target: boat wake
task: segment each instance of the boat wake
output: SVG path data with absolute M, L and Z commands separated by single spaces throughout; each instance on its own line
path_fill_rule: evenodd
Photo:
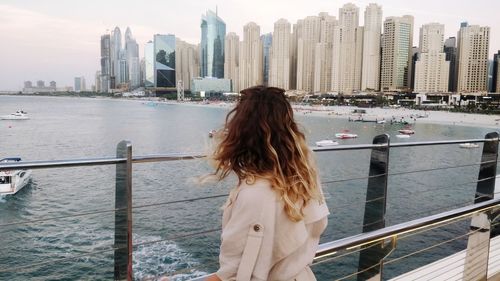
M 185 251 L 173 242 L 169 241 L 160 241 L 162 242 L 148 244 L 140 246 L 134 250 L 133 255 L 134 280 L 158 280 L 163 276 L 168 276 L 169 280 L 175 281 L 188 280 L 193 278 L 202 276 L 208 274 L 195 269 L 200 264 L 191 254 Z M 139 244 L 151 241 L 157 241 L 163 239 L 159 236 L 154 236 L 142 237 L 138 235 L 134 235 L 134 244 Z

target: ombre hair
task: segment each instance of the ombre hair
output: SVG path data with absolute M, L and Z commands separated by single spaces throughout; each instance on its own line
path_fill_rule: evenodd
M 227 177 L 231 172 L 235 173 L 239 180 L 239 185 L 243 181 L 253 183 L 256 178 L 263 178 L 270 181 L 273 189 L 279 194 L 284 203 L 284 208 L 287 215 L 292 221 L 299 221 L 304 218 L 303 209 L 312 198 L 322 202 L 323 197 L 317 182 L 317 172 L 309 149 L 306 143 L 304 134 L 300 131 L 293 117 L 293 110 L 284 93 L 283 89 L 272 87 L 256 86 L 241 91 L 241 97 L 235 108 L 228 113 L 223 132 L 219 135 L 220 141 L 213 154 L 216 170 L 214 174 L 221 180 Z

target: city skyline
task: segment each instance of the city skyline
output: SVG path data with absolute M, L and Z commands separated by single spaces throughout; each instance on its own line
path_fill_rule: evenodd
M 332 15 L 338 15 L 338 9 L 348 2 L 353 3 L 363 11 L 370 2 L 382 6 L 383 20 L 391 16 L 411 15 L 415 18 L 414 27 L 417 31 L 423 24 L 437 22 L 445 25 L 445 38 L 456 36 L 462 21 L 466 21 L 470 24 L 491 27 L 489 59 L 500 49 L 500 24 L 495 22 L 494 12 L 500 3 L 491 2 L 480 0 L 470 4 L 460 6 L 451 1 L 440 2 L 422 1 L 415 3 L 401 3 L 391 0 L 377 1 L 316 1 L 305 3 L 283 1 L 242 3 L 229 3 L 208 1 L 200 5 L 186 1 L 179 3 L 168 3 L 168 9 L 176 13 L 160 16 L 165 9 L 158 8 L 152 9 L 146 14 L 135 14 L 139 10 L 138 3 L 120 4 L 115 0 L 104 3 L 88 1 L 85 5 L 52 1 L 41 3 L 33 1 L 16 1 L 6 0 L 0 7 L 0 32 L 5 35 L 5 43 L 0 45 L 0 59 L 3 63 L 0 72 L 0 90 L 21 90 L 24 80 L 36 80 L 56 81 L 59 86 L 72 86 L 74 77 L 83 75 L 88 81 L 92 81 L 96 71 L 100 69 L 99 54 L 100 50 L 99 37 L 118 26 L 123 30 L 130 26 L 139 45 L 140 57 L 144 56 L 144 47 L 146 42 L 153 39 L 154 34 L 171 34 L 191 44 L 198 44 L 200 40 L 200 16 L 209 9 L 215 10 L 218 3 L 218 15 L 226 22 L 226 33 L 233 32 L 243 39 L 243 26 L 252 21 L 261 27 L 261 34 L 274 32 L 274 24 L 278 19 L 283 18 L 294 24 L 300 19 L 323 12 L 327 12 Z M 413 45 L 418 46 L 418 32 L 414 32 Z M 156 1 L 150 1 L 151 5 L 167 5 Z M 364 25 L 364 17 L 360 15 L 360 25 Z M 421 7 L 433 7 L 426 10 Z

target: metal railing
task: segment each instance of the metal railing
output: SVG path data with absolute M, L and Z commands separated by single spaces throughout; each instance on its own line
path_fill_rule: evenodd
M 365 177 L 368 181 L 363 222 L 363 233 L 361 234 L 330 242 L 321 244 L 315 259 L 320 262 L 345 251 L 357 248 L 360 254 L 357 276 L 358 280 L 381 280 L 384 259 L 394 250 L 398 236 L 443 224 L 469 216 L 473 217 L 471 228 L 476 232 L 470 234 L 469 245 L 478 240 L 476 234 L 483 234 L 491 229 L 491 222 L 497 218 L 500 205 L 499 199 L 494 199 L 494 195 L 499 139 L 498 133 L 494 132 L 486 135 L 484 139 L 477 139 L 391 143 L 387 134 L 374 137 L 373 144 L 347 145 L 323 148 L 311 148 L 318 153 L 333 151 L 360 150 L 371 150 L 369 175 Z M 461 143 L 484 143 L 481 163 L 442 168 L 468 167 L 474 165 L 480 165 L 475 198 L 475 204 L 453 210 L 388 227 L 385 226 L 388 176 L 414 172 L 389 173 L 389 148 L 457 144 Z M 132 245 L 132 209 L 158 205 L 173 204 L 228 196 L 225 194 L 156 203 L 140 206 L 132 206 L 132 164 L 197 159 L 206 157 L 202 154 L 179 154 L 132 156 L 132 145 L 125 140 L 118 144 L 116 157 L 68 160 L 41 161 L 10 163 L 0 163 L 0 170 L 61 168 L 66 167 L 108 165 L 116 165 L 115 208 L 66 216 L 72 217 L 109 212 L 115 212 L 115 240 L 113 248 L 114 254 L 114 280 L 133 280 L 132 261 L 132 251 L 137 245 Z M 477 250 L 488 251 L 487 247 L 479 247 L 468 249 L 468 255 L 477 255 Z M 33 223 L 40 220 L 13 222 L 0 226 Z M 186 234 L 185 237 L 221 230 L 219 228 L 206 231 Z M 354 180 L 351 178 L 324 182 L 324 183 L 339 182 L 345 180 Z M 41 222 L 62 217 L 40 219 Z M 483 236 L 479 245 L 486 243 Z M 481 274 L 487 272 L 487 266 L 485 271 L 482 267 Z M 484 265 L 487 261 L 482 260 L 479 264 Z M 8 270 L 0 268 L 0 273 Z M 153 241 L 148 244 L 159 242 Z M 387 244 L 388 239 L 391 243 Z

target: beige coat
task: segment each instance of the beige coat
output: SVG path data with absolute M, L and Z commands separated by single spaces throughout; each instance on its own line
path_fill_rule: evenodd
M 305 218 L 298 222 L 292 222 L 287 216 L 284 210 L 284 205 L 276 192 L 272 189 L 269 181 L 262 179 L 258 179 L 252 184 L 242 183 L 232 194 L 229 199 L 231 203 L 224 210 L 223 217 L 220 254 L 219 258 L 220 268 L 216 274 L 222 280 L 254 281 L 273 280 L 305 280 L 316 280 L 309 266 L 312 262 L 319 243 L 319 239 L 327 224 L 327 217 L 329 213 L 327 206 L 316 201 L 310 201 L 304 209 Z

